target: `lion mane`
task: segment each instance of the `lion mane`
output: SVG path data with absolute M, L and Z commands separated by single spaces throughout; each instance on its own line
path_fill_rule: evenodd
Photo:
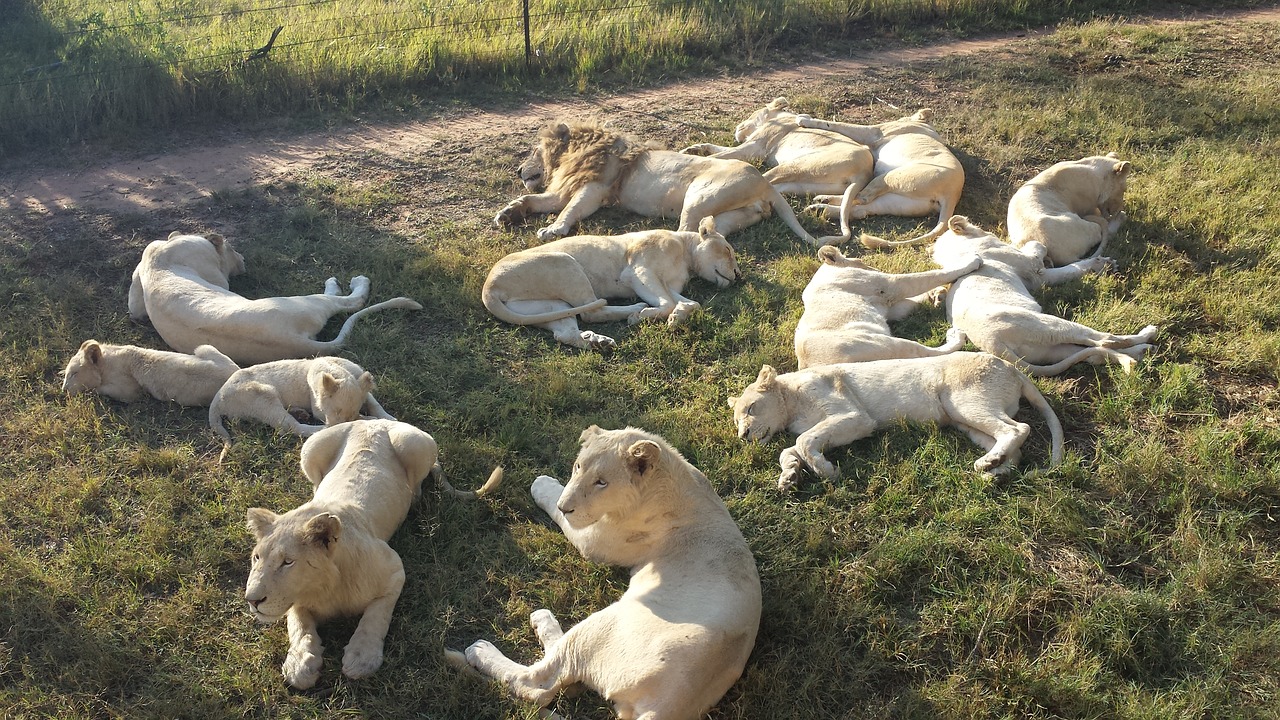
M 540 149 L 543 168 L 550 171 L 547 190 L 570 197 L 591 182 L 600 180 L 608 183 L 614 196 L 627 173 L 642 154 L 650 150 L 659 149 L 657 145 L 607 128 L 597 122 L 582 121 L 563 123 L 570 130 L 566 133 L 558 130 L 559 124 L 550 124 L 539 132 Z

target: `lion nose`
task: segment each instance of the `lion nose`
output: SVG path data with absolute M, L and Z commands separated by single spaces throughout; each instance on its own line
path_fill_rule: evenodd
M 739 430 L 739 437 L 744 440 L 748 438 L 749 432 L 747 426 L 742 426 Z
M 246 600 L 251 610 L 256 611 L 260 603 L 264 602 L 267 598 L 264 596 L 256 598 L 250 597 L 246 595 Z
M 574 512 L 574 508 L 566 508 L 560 504 L 557 504 L 557 509 L 564 515 L 569 515 Z

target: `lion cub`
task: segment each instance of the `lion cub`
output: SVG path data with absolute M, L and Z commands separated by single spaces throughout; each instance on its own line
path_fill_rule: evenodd
M 666 319 L 669 325 L 677 324 L 701 306 L 681 294 L 692 272 L 723 288 L 742 277 L 733 251 L 710 216 L 702 219 L 697 232 L 650 230 L 611 236 L 572 236 L 508 255 L 493 266 L 481 291 L 484 306 L 499 319 L 513 324 L 537 325 L 551 331 L 558 341 L 575 347 L 608 350 L 617 346 L 614 338 L 578 329 L 576 315 L 589 322 L 610 322 L 625 319 L 632 323 L 647 319 Z M 603 298 L 630 298 L 639 297 L 643 302 L 622 306 L 608 306 Z
M 534 499 L 587 560 L 631 567 L 630 585 L 619 600 L 565 631 L 548 609 L 537 610 L 529 617 L 546 655 L 529 667 L 512 661 L 486 640 L 477 641 L 462 653 L 446 649 L 446 659 L 462 668 L 470 667 L 507 685 L 509 693 L 545 708 L 561 689 L 581 683 L 612 702 L 619 717 L 691 720 L 702 717 L 739 677 L 755 643 L 761 612 L 761 588 L 754 560 L 739 529 L 706 477 L 661 437 L 635 428 L 609 431 L 592 426 L 582 433 L 580 450 L 567 487 L 547 475 L 538 477 L 530 487 Z
M 374 417 L 393 420 L 372 395 L 375 385 L 372 375 L 353 362 L 336 356 L 300 360 L 283 360 L 261 364 L 238 370 L 229 377 L 210 403 L 209 424 L 225 443 L 218 462 L 224 460 L 231 447 L 231 437 L 223 422 L 224 418 L 252 418 L 273 426 L 278 430 L 287 430 L 304 437 L 314 434 L 323 428 L 359 419 L 362 410 Z M 325 425 L 302 424 L 290 413 L 294 410 L 305 410 Z
M 1056 163 L 1027 182 L 1016 191 L 1009 203 L 1007 223 L 1011 243 L 1018 248 L 1032 242 L 1039 242 L 1047 248 L 1047 257 L 1054 266 L 1064 266 L 1082 259 L 1090 248 L 1097 247 L 1092 257 L 1100 257 L 1107 241 L 1125 220 L 1124 195 L 1132 166 L 1113 152 L 1103 155 Z
M 85 341 L 65 368 L 62 390 L 70 394 L 93 392 L 125 402 L 134 402 L 149 394 L 157 399 L 173 401 L 185 406 L 207 406 L 226 380 L 239 369 L 236 363 L 212 346 L 204 345 L 196 347 L 193 354 L 154 350 L 135 346 L 103 344 L 91 339 Z
M 741 439 L 764 442 L 783 429 L 798 434 L 795 445 L 781 452 L 779 486 L 784 491 L 794 486 L 803 466 L 829 480 L 839 476 L 835 466 L 825 458 L 822 451 L 866 437 L 878 429 L 904 420 L 956 425 L 988 452 L 974 463 L 975 471 L 1001 474 L 1018 463 L 1021 446 L 1030 434 L 1029 426 L 1012 419 L 1023 397 L 1044 415 L 1052 437 L 1051 466 L 1062 462 L 1063 433 L 1057 416 L 1034 384 L 1011 364 L 985 353 L 957 352 L 943 356 L 836 364 L 780 375 L 767 364 L 740 397 L 728 399 Z
M 336 616 L 361 615 L 361 619 L 343 654 L 343 674 L 354 679 L 367 677 L 380 667 L 391 615 L 406 577 L 401 559 L 386 542 L 406 516 L 427 475 L 434 475 L 447 494 L 472 499 L 492 491 L 502 480 L 501 468 L 495 469 L 484 486 L 476 492 L 456 491 L 445 481 L 437 463 L 437 444 L 430 435 L 408 424 L 385 420 L 370 420 L 329 427 L 308 438 L 301 450 L 301 470 L 315 488 L 312 500 L 282 515 L 258 507 L 247 510 L 247 526 L 256 539 L 245 595 L 249 613 L 261 623 L 271 623 L 286 615 L 290 645 L 282 670 L 287 684 L 300 689 L 312 688 L 320 674 L 322 646 L 316 624 Z

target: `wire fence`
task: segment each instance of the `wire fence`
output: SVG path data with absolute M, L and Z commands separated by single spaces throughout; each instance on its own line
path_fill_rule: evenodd
M 12 0 L 0 25 L 0 151 L 118 130 L 144 129 L 207 118 L 243 118 L 336 106 L 355 107 L 373 97 L 420 92 L 478 79 L 506 87 L 549 77 L 583 86 L 612 77 L 630 81 L 657 72 L 708 65 L 729 58 L 758 57 L 772 47 L 810 45 L 825 38 L 861 36 L 879 29 L 955 24 L 984 28 L 1043 22 L 1063 16 L 1154 4 L 1145 0 L 1079 0 L 1064 4 L 1047 0 L 441 0 L 45 0 Z

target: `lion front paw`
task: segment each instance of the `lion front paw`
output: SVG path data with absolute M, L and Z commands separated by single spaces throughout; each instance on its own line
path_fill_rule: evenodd
M 803 128 L 817 128 L 821 126 L 822 121 L 816 120 L 810 115 L 801 113 L 796 115 L 796 120 L 799 126 Z
M 801 475 L 797 469 L 786 469 L 781 472 L 778 481 L 778 487 L 780 491 L 786 492 L 792 490 L 798 483 Z
M 551 516 L 565 487 L 559 481 L 552 477 L 545 475 L 540 475 L 535 478 L 530 487 L 530 493 L 536 504 Z
M 470 665 L 478 670 L 485 671 L 494 661 L 505 657 L 497 647 L 487 640 L 478 640 L 470 646 L 464 652 L 467 661 Z
M 675 325 L 685 320 L 693 313 L 701 309 L 701 305 L 694 301 L 683 301 L 678 303 L 676 307 L 668 317 L 667 320 L 668 325 Z
M 342 672 L 346 676 L 353 679 L 360 679 L 370 676 L 382 665 L 384 656 L 382 643 L 364 642 L 359 643 L 353 642 L 348 644 L 344 651 Z
M 523 197 L 509 203 L 498 212 L 495 217 L 495 226 L 500 229 L 504 227 L 516 224 L 523 220 L 525 216 Z
M 291 650 L 286 656 L 285 661 L 282 666 L 282 673 L 286 682 L 291 686 L 304 691 L 314 686 L 320 676 L 321 659 L 319 655 L 303 652 L 296 652 Z
M 818 455 L 807 459 L 806 463 L 815 474 L 826 479 L 831 480 L 838 478 L 839 474 L 834 464 L 827 460 L 822 455 Z
M 679 151 L 683 154 L 702 156 L 713 154 L 712 146 L 708 143 L 699 143 L 687 147 Z
M 581 331 L 580 335 L 587 347 L 593 350 L 604 353 L 608 353 L 616 349 L 617 343 L 612 337 L 607 336 L 590 331 Z

